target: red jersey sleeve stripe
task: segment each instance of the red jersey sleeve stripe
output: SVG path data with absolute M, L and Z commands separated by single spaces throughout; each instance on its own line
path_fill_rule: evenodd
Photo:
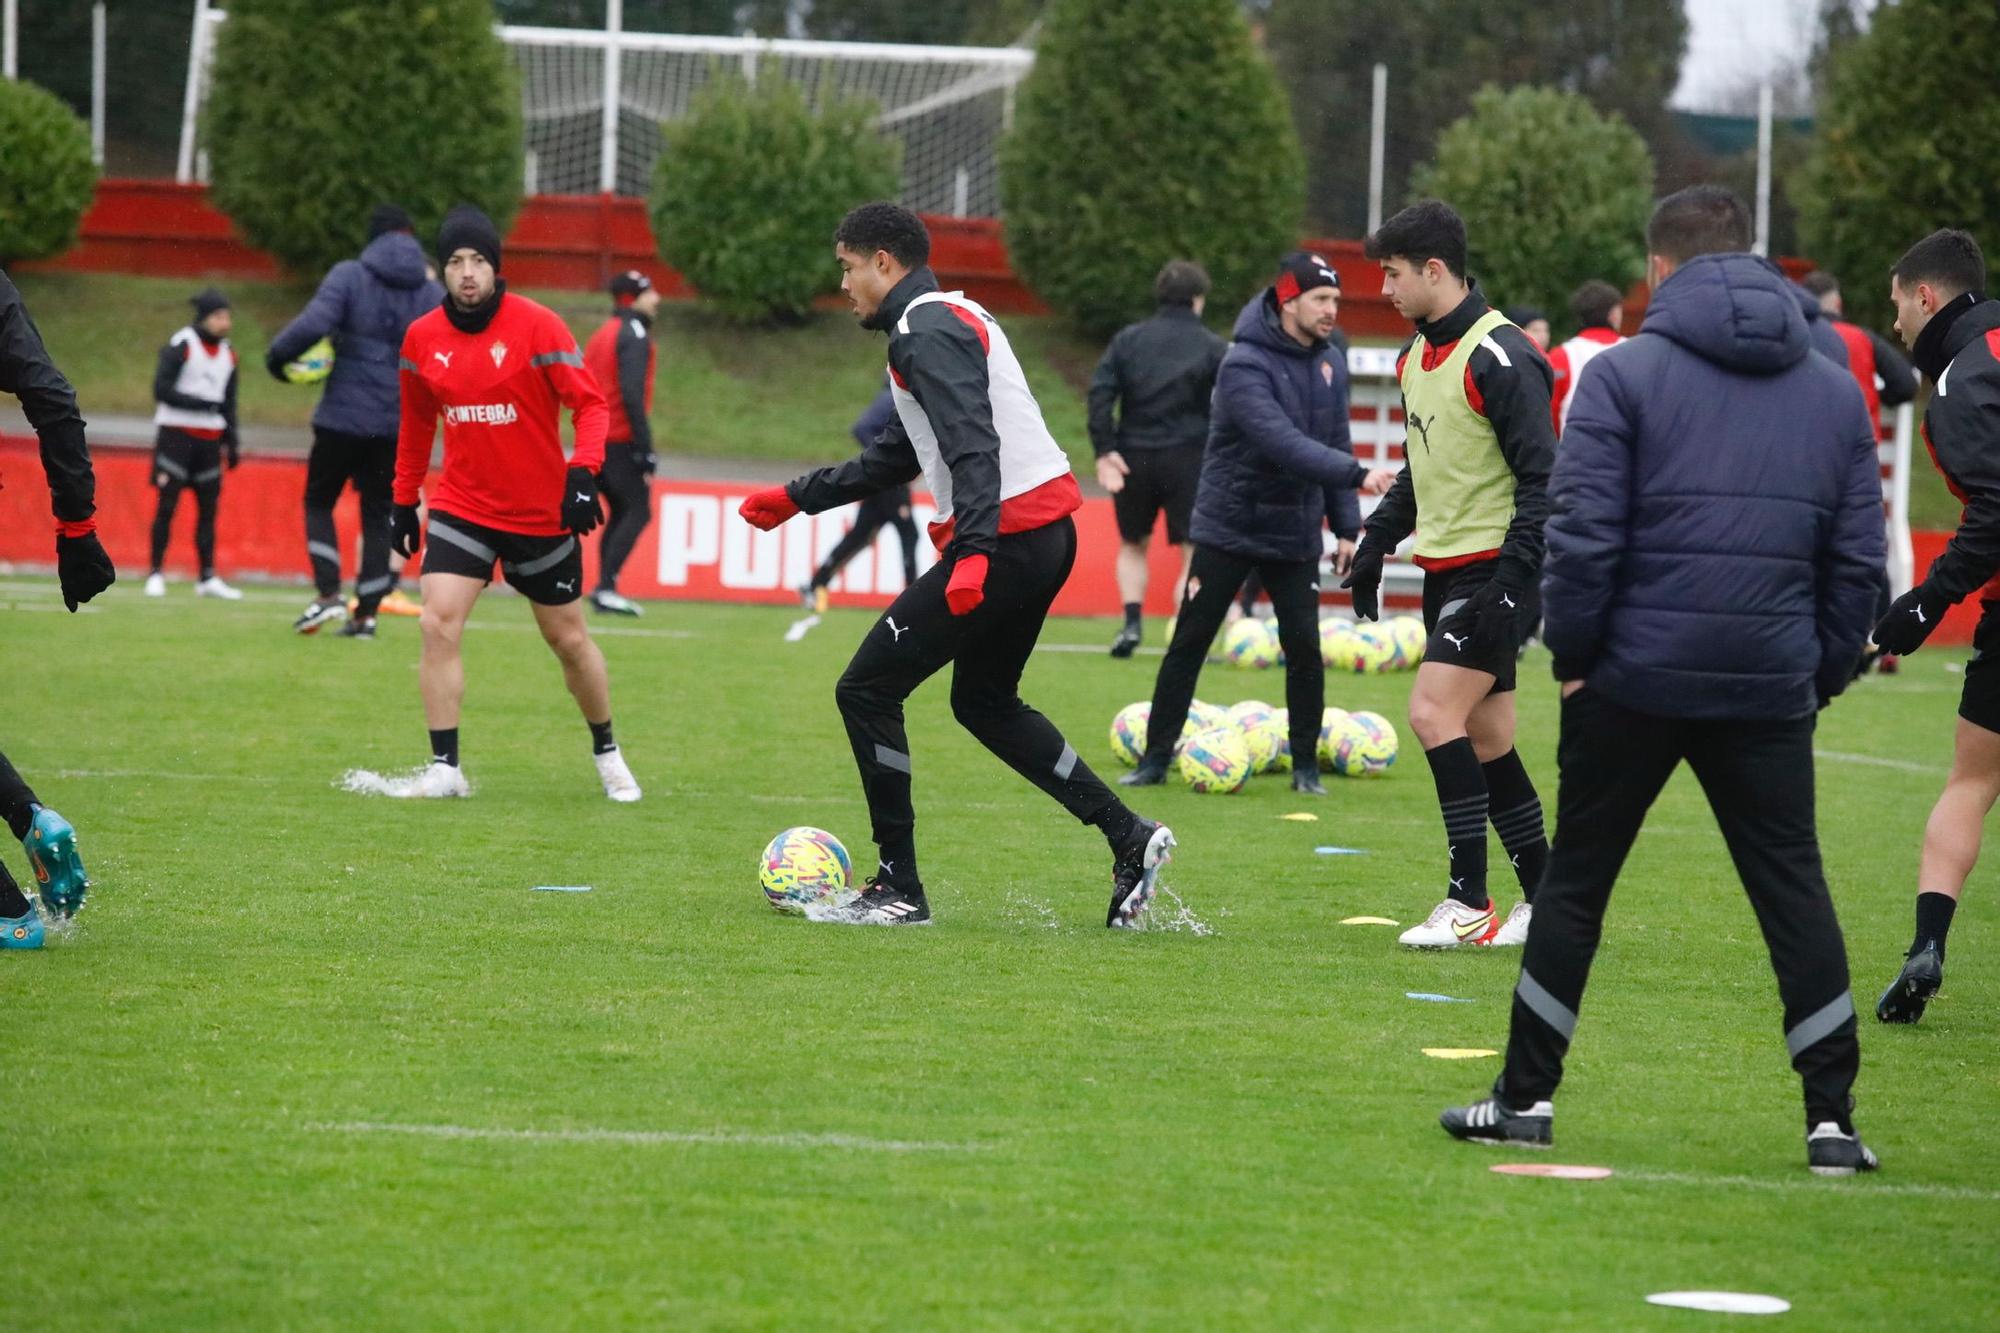
M 949 307 L 955 315 L 975 332 L 984 352 L 990 356 L 990 336 L 984 325 L 984 321 L 967 309 L 951 303 Z

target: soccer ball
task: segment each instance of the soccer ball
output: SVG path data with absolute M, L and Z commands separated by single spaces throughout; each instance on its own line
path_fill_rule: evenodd
M 1247 730 L 1252 724 L 1268 719 L 1272 712 L 1270 705 L 1258 700 L 1245 700 L 1229 706 L 1225 710 L 1231 722 L 1239 728 Z
M 1399 647 L 1406 667 L 1413 668 L 1421 663 L 1427 647 L 1427 634 L 1420 617 L 1405 615 L 1397 617 L 1388 625 Z
M 1276 637 L 1263 621 L 1252 617 L 1244 617 L 1231 624 L 1224 635 L 1223 654 L 1226 660 L 1235 666 L 1262 669 L 1275 665 L 1278 658 L 1278 642 Z
M 1289 709 L 1278 708 L 1273 710 L 1268 724 L 1276 739 L 1273 756 L 1268 766 L 1261 771 L 1269 773 L 1285 773 L 1291 771 L 1292 761 L 1289 738 Z
M 1355 670 L 1360 671 L 1383 672 L 1401 669 L 1405 664 L 1400 643 L 1389 626 L 1377 624 L 1363 624 L 1355 627 L 1352 635 L 1365 646 L 1357 650 Z
M 1110 744 L 1113 755 L 1128 767 L 1135 766 L 1143 755 L 1147 741 L 1147 732 L 1150 715 L 1150 701 L 1140 701 L 1125 706 L 1115 715 L 1110 728 Z
M 1179 771 L 1192 790 L 1198 793 L 1232 793 L 1238 791 L 1247 783 L 1252 771 L 1251 757 L 1241 732 L 1230 726 L 1205 728 L 1191 739 L 1182 750 L 1178 761 Z
M 1194 732 L 1219 727 L 1228 727 L 1231 722 L 1230 715 L 1225 708 L 1196 699 L 1190 703 L 1189 717 Z M 1191 731 L 1183 734 L 1192 735 Z
M 1331 747 L 1341 727 L 1345 725 L 1350 716 L 1347 711 L 1336 707 L 1328 707 L 1323 711 L 1317 758 L 1321 767 L 1330 767 L 1332 760 L 1332 752 Z
M 1332 750 L 1332 768 L 1339 775 L 1352 777 L 1375 776 L 1392 766 L 1398 753 L 1399 741 L 1393 726 L 1378 713 L 1362 711 L 1350 715 L 1334 739 Z
M 1283 665 L 1285 661 L 1285 654 L 1280 634 L 1278 618 L 1274 614 L 1263 618 L 1263 622 L 1270 632 L 1273 640 L 1277 646 L 1276 665 Z
M 1281 751 L 1288 766 L 1289 759 L 1287 738 L 1275 725 L 1271 717 L 1267 714 L 1253 720 L 1240 728 L 1244 746 L 1249 756 L 1253 775 L 1276 771 Z
M 283 372 L 287 381 L 296 384 L 307 385 L 322 382 L 330 375 L 334 359 L 334 350 L 330 338 L 322 338 L 295 359 L 284 366 Z
M 762 853 L 759 884 L 773 909 L 789 915 L 803 915 L 810 905 L 833 902 L 851 888 L 851 860 L 848 852 L 833 834 L 814 827 L 803 826 L 786 829 L 771 840 Z
M 1321 619 L 1319 629 L 1321 653 L 1323 666 L 1335 669 L 1350 669 L 1341 665 L 1342 646 L 1351 631 L 1351 622 L 1338 618 Z

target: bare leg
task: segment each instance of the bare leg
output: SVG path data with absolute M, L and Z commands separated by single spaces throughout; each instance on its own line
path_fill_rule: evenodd
M 1147 539 L 1136 542 L 1121 542 L 1116 559 L 1116 578 L 1121 602 L 1127 604 L 1143 602 L 1148 582 Z M 1182 582 L 1185 582 L 1185 555 Z
M 421 578 L 423 609 L 420 621 L 421 641 L 420 684 L 428 728 L 435 731 L 458 728 L 464 689 L 464 672 L 459 648 L 467 617 L 486 585 L 481 580 L 454 574 L 424 573 Z
M 1953 765 L 1947 782 L 1927 821 L 1918 877 L 1918 893 L 1940 893 L 1955 900 L 1960 897 L 1965 882 L 1978 860 L 1984 818 L 2000 797 L 2000 735 L 1960 718 L 1955 729 Z
M 1409 717 L 1412 728 L 1426 751 L 1469 735 L 1468 724 L 1477 709 L 1488 700 L 1496 679 L 1492 674 L 1437 662 L 1425 662 L 1419 667 L 1410 700 Z M 1510 695 L 1505 697 L 1505 729 L 1511 745 L 1513 706 Z
M 607 666 L 602 653 L 589 634 L 581 600 L 558 606 L 532 605 L 535 618 L 544 638 L 561 663 L 566 684 L 587 722 L 600 725 L 611 720 L 611 708 Z
M 1516 726 L 1516 709 L 1514 691 L 1487 695 L 1475 705 L 1466 719 L 1466 731 L 1473 743 L 1476 755 L 1482 764 L 1490 763 L 1513 749 Z M 1446 666 L 1446 670 L 1463 670 Z

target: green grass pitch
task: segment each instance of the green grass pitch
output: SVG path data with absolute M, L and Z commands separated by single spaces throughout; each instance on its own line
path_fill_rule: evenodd
M 1105 850 L 954 727 L 940 681 L 910 705 L 923 866 L 938 924 L 927 930 L 849 930 L 777 917 L 756 890 L 761 844 L 792 823 L 828 826 L 872 869 L 864 810 L 830 692 L 867 617 L 843 612 L 787 645 L 787 610 L 667 605 L 604 631 L 620 736 L 647 797 L 624 808 L 598 794 L 583 728 L 518 598 L 489 597 L 467 637 L 466 802 L 401 804 L 337 791 L 346 767 L 406 767 L 424 757 L 414 621 L 388 619 L 374 644 L 290 635 L 302 591 L 257 589 L 244 604 L 142 600 L 126 583 L 72 619 L 45 580 L 0 580 L 5 750 L 80 831 L 97 887 L 75 935 L 39 954 L 0 954 L 0 1103 L 8 1128 L 0 1202 L 12 1246 L 0 1327 L 21 1328 L 1687 1328 L 1703 1317 L 1643 1305 L 1647 1292 L 1717 1287 L 1785 1296 L 1793 1328 L 1989 1327 L 1999 1304 L 2000 1164 L 1988 1150 L 2000 1089 L 2000 903 L 1982 870 L 1954 931 L 1947 988 L 1919 1028 L 1883 1030 L 1871 1009 L 1907 941 L 1920 828 L 1946 766 L 1961 655 L 1925 650 L 1898 677 L 1866 680 L 1821 719 L 1821 828 L 1866 1018 L 1857 1122 L 1886 1165 L 1876 1178 L 1821 1182 L 1804 1171 L 1799 1104 L 1766 955 L 1696 785 L 1683 773 L 1658 805 L 1616 895 L 1558 1116 L 1556 1160 L 1616 1168 L 1599 1183 L 1503 1178 L 1486 1169 L 1509 1155 L 1448 1142 L 1434 1114 L 1485 1089 L 1497 1062 L 1427 1060 L 1419 1048 L 1501 1046 L 1518 953 L 1409 954 L 1350 914 L 1416 919 L 1439 897 L 1440 832 L 1428 774 L 1409 739 L 1394 770 L 1307 805 L 1271 778 L 1232 798 L 1153 789 L 1135 803 L 1181 836 L 1159 916 L 1210 930 L 1104 931 Z M 1023 690 L 1108 774 L 1107 722 L 1149 691 L 1157 657 L 1110 661 L 1108 622 L 1052 621 Z M 1552 808 L 1555 695 L 1539 653 L 1524 670 L 1522 749 Z M 1403 717 L 1406 677 L 1330 678 L 1330 702 Z M 1281 676 L 1208 667 L 1203 698 L 1282 700 Z M 1444 991 L 1472 1004 L 1414 1003 L 1405 991 Z

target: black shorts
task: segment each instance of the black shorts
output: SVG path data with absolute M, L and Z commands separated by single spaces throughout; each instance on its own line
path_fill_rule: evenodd
M 1972 658 L 1966 663 L 1959 713 L 1960 717 L 1986 730 L 2000 733 L 2000 602 L 1988 601 L 1982 603 L 1982 613 L 1974 633 Z
M 1483 560 L 1454 569 L 1426 572 L 1423 589 L 1423 620 L 1428 637 L 1424 662 L 1437 662 L 1492 674 L 1496 683 L 1491 693 L 1506 693 L 1516 688 L 1518 645 L 1539 616 L 1539 606 L 1523 605 L 1516 617 L 1515 644 L 1483 652 L 1469 645 L 1461 649 L 1452 633 L 1439 634 L 1439 622 L 1451 619 L 1493 576 L 1495 561 Z
M 423 572 L 459 575 L 491 583 L 496 562 L 504 573 L 508 585 L 539 605 L 560 606 L 579 599 L 582 573 L 582 549 L 575 535 L 533 536 L 509 532 L 474 523 L 433 509 L 429 515 L 422 562 Z
M 1120 453 L 1129 469 L 1122 489 L 1112 497 L 1118 532 L 1126 543 L 1138 543 L 1150 537 L 1158 513 L 1165 511 L 1168 542 L 1179 546 L 1186 541 L 1201 470 L 1204 446 L 1198 444 L 1159 449 L 1143 449 Z
M 220 488 L 223 472 L 223 447 L 221 441 L 198 438 L 175 427 L 163 425 L 157 428 L 151 480 L 158 491 L 174 491 L 189 487 L 198 491 Z

